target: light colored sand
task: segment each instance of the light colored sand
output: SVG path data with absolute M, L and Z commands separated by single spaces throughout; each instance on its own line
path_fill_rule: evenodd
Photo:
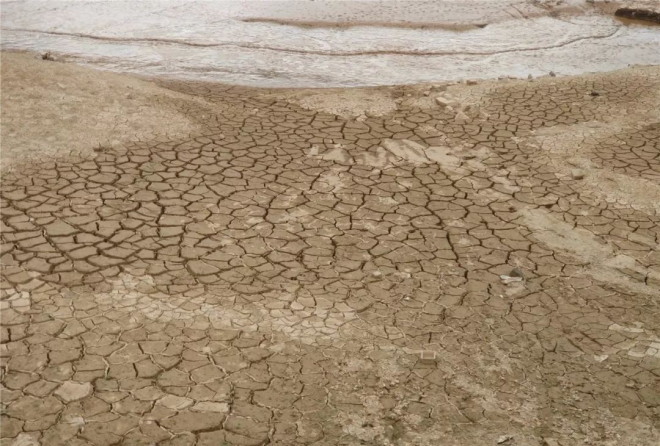
M 73 155 L 88 155 L 95 147 L 119 145 L 128 140 L 150 139 L 162 135 L 175 136 L 188 134 L 195 130 L 196 124 L 174 108 L 175 101 L 188 100 L 182 95 L 158 87 L 153 84 L 136 78 L 92 70 L 74 65 L 41 60 L 36 55 L 3 52 L 1 60 L 2 89 L 1 162 L 3 171 L 22 162 Z

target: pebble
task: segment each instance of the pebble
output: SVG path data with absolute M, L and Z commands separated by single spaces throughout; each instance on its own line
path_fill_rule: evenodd
M 500 275 L 500 279 L 506 284 L 518 282 L 522 282 L 524 278 L 520 277 L 514 277 L 506 275 Z
M 436 103 L 439 105 L 446 107 L 451 106 L 449 105 L 453 102 L 448 99 L 444 97 L 440 96 L 435 98 Z
M 523 279 L 525 278 L 523 271 L 519 268 L 515 267 L 517 268 L 513 268 L 511 272 L 509 274 L 510 277 L 519 277 Z
M 435 362 L 437 357 L 437 353 L 433 351 L 421 351 L 420 354 L 420 360 L 423 362 L 427 363 L 431 363 Z
M 578 169 L 575 169 L 571 171 L 571 175 L 573 179 L 578 180 L 579 180 L 583 179 L 585 175 L 583 171 Z

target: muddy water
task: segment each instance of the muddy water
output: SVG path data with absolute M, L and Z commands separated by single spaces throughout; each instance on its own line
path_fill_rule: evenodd
M 3 2 L 2 29 L 2 48 L 53 52 L 58 57 L 111 70 L 252 85 L 282 87 L 325 87 L 399 84 L 508 76 L 522 77 L 544 75 L 551 71 L 562 74 L 612 70 L 632 64 L 660 64 L 660 30 L 656 27 L 629 25 L 591 9 L 581 0 L 568 1 L 560 11 L 541 8 L 538 2 L 519 0 L 446 0 L 430 2 L 389 2 L 227 1 L 59 2 Z

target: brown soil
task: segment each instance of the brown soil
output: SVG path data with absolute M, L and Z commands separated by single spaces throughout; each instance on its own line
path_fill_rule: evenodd
M 660 12 L 653 11 L 649 9 L 631 8 L 621 8 L 616 10 L 615 14 L 617 17 L 621 17 L 629 19 L 645 21 L 660 24 Z
M 660 67 L 639 67 L 611 73 L 562 78 L 330 91 L 262 90 L 205 83 L 141 80 L 23 56 L 3 54 L 2 111 L 2 180 L 0 380 L 2 384 L 1 445 L 224 445 L 620 445 L 656 445 L 660 440 L 660 114 Z
M 135 78 L 90 70 L 82 67 L 47 60 L 31 54 L 3 52 L 1 60 L 2 116 L 2 170 L 10 168 L 18 162 L 73 156 L 87 157 L 96 149 L 116 146 L 131 140 L 153 139 L 157 134 L 175 138 L 199 132 L 201 128 L 182 112 L 180 102 L 190 101 L 188 97 L 156 86 L 152 83 Z M 168 122 L 167 129 L 163 131 L 163 122 Z

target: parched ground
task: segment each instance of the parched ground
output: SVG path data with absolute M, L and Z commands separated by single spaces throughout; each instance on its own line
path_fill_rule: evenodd
M 170 136 L 166 119 L 156 134 L 123 135 L 115 145 L 97 145 L 100 136 L 90 133 L 96 151 L 9 165 L 2 177 L 2 445 L 198 445 L 657 445 L 660 435 L 660 67 L 567 78 L 337 91 L 264 90 L 199 83 L 161 82 L 158 90 L 170 90 L 166 102 L 194 133 Z M 3 108 L 15 92 L 3 85 Z M 3 116 L 3 152 L 14 150 L 7 143 Z M 40 119 L 27 113 L 25 126 Z M 37 61 L 34 70 L 55 62 Z

